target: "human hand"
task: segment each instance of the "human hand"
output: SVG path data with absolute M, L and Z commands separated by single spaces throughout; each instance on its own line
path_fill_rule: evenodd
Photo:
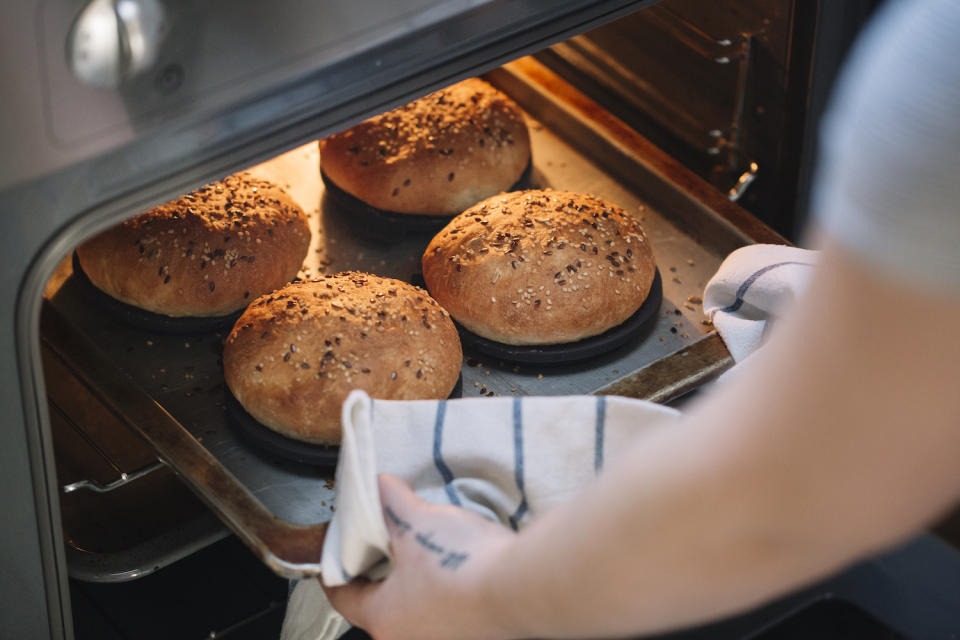
M 371 582 L 361 578 L 341 587 L 324 587 L 329 602 L 351 623 L 365 630 L 377 640 L 481 638 L 485 639 L 509 637 L 491 599 L 492 573 L 498 568 L 497 555 L 516 538 L 512 531 L 459 507 L 430 504 L 417 497 L 405 482 L 392 475 L 382 474 L 377 478 L 394 561 L 392 572 L 382 581 Z

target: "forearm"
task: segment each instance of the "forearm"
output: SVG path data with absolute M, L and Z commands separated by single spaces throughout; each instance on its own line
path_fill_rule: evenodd
M 517 633 L 566 637 L 658 630 L 734 612 L 817 577 L 911 532 L 955 498 L 957 486 L 951 454 L 960 443 L 954 427 L 959 411 L 953 368 L 960 353 L 956 341 L 943 341 L 960 315 L 956 303 L 945 304 L 929 294 L 913 295 L 878 282 L 842 257 L 829 251 L 804 305 L 749 367 L 691 409 L 683 423 L 648 434 L 577 501 L 540 517 L 503 551 L 501 561 L 489 569 L 483 594 Z M 828 319 L 818 315 L 823 307 L 835 310 Z M 916 332 L 917 317 L 924 319 L 924 333 Z
M 828 568 L 815 542 L 790 532 L 792 516 L 786 503 L 769 511 L 759 486 L 765 480 L 718 465 L 708 452 L 718 453 L 708 440 L 692 444 L 670 432 L 645 439 L 641 450 L 627 453 L 628 463 L 609 469 L 604 478 L 572 504 L 543 515 L 506 548 L 488 583 L 513 637 L 593 637 L 660 630 L 690 624 L 744 608 Z

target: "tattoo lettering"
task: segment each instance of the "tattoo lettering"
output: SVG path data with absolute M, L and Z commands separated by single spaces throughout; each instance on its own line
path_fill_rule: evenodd
M 425 532 L 414 531 L 415 542 L 426 550 L 441 557 L 440 566 L 447 569 L 454 570 L 458 569 L 469 557 L 468 553 L 448 550 L 433 541 L 433 532 Z M 399 530 L 398 537 L 402 536 L 407 532 L 413 530 L 413 525 L 399 516 L 390 506 L 384 506 L 384 513 L 387 519 Z
M 448 568 L 452 570 L 457 569 L 468 557 L 467 553 L 449 552 L 444 558 L 441 563 L 441 567 Z
M 415 538 L 419 545 L 427 550 L 434 553 L 441 554 L 445 552 L 444 548 L 432 542 L 433 532 L 428 533 L 416 533 Z
M 402 519 L 387 505 L 384 509 L 384 513 L 393 524 L 400 529 L 399 536 L 401 536 L 408 531 L 412 529 L 412 525 L 408 522 Z

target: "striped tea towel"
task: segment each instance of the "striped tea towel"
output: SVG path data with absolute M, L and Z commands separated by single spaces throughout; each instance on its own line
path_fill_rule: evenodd
M 781 245 L 757 244 L 738 249 L 727 257 L 705 288 L 703 305 L 705 314 L 710 318 L 736 363 L 741 361 L 761 346 L 777 316 L 782 314 L 804 289 L 816 263 L 818 252 Z
M 388 472 L 407 480 L 424 501 L 459 505 L 516 529 L 552 506 L 571 497 L 601 470 L 605 461 L 617 454 L 637 433 L 655 423 L 677 419 L 678 411 L 649 402 L 611 396 L 583 396 L 476 398 L 441 401 L 374 401 L 362 391 L 353 391 L 344 403 L 342 417 L 343 435 L 337 472 L 337 508 L 326 534 L 321 563 L 323 578 L 328 585 L 344 585 L 356 576 L 379 578 L 389 572 L 390 560 L 387 529 L 383 521 L 377 487 L 377 473 Z M 302 580 L 294 590 L 283 628 L 283 640 L 316 640 L 334 638 L 343 631 L 337 614 L 326 602 L 316 580 Z

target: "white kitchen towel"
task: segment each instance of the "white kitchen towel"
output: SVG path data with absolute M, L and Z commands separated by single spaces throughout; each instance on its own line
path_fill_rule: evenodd
M 288 600 L 281 635 L 283 640 L 332 640 L 341 636 L 352 627 L 328 602 L 317 577 L 312 579 L 303 579 L 297 582 Z
M 761 346 L 777 317 L 782 315 L 805 288 L 816 264 L 818 252 L 781 245 L 757 244 L 738 249 L 728 256 L 706 286 L 703 298 L 704 312 L 712 321 L 735 361 L 740 362 Z
M 357 575 L 380 579 L 390 570 L 388 540 L 377 489 L 377 473 L 388 472 L 407 480 L 420 497 L 429 502 L 459 505 L 518 530 L 527 521 L 579 491 L 640 432 L 654 424 L 678 419 L 678 411 L 645 401 L 612 396 L 580 396 L 476 398 L 441 401 L 374 401 L 362 391 L 353 391 L 344 403 L 342 417 L 343 436 L 336 476 L 337 496 L 336 511 L 327 531 L 322 554 L 322 574 L 327 585 L 344 585 Z M 323 598 L 315 580 L 302 580 L 294 590 L 283 628 L 282 640 L 328 640 L 342 632 L 337 615 Z

